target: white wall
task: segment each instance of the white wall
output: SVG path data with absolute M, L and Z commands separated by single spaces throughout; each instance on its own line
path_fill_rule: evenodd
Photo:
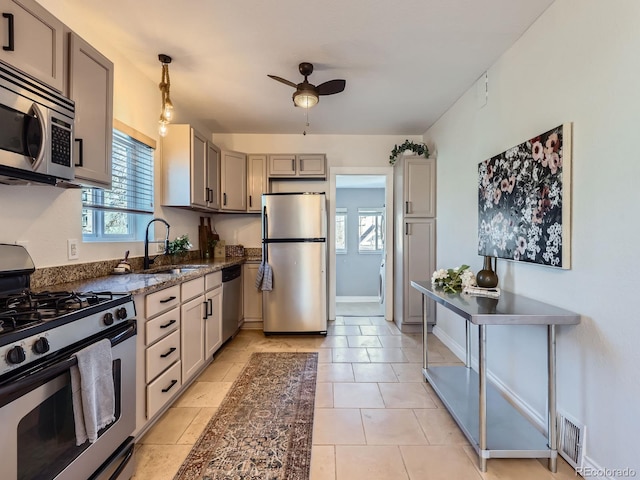
M 573 178 L 572 269 L 567 271 L 498 260 L 498 272 L 502 288 L 581 313 L 581 325 L 558 328 L 558 407 L 587 425 L 586 460 L 601 468 L 633 468 L 640 474 L 637 434 L 640 429 L 639 400 L 640 324 L 634 302 L 640 256 L 637 244 L 640 232 L 635 206 L 640 203 L 640 165 L 637 140 L 640 121 L 640 33 L 640 3 L 635 0 L 557 0 L 522 37 L 488 72 L 489 97 L 487 106 L 478 109 L 473 87 L 425 134 L 425 140 L 436 147 L 438 162 L 438 268 L 470 263 L 476 272 L 482 267 L 477 251 L 477 163 L 564 122 L 573 122 Z M 546 408 L 546 333 L 543 327 L 489 327 L 489 369 L 542 419 Z M 440 335 L 463 345 L 463 323 L 459 318 L 440 307 L 437 318 Z
M 79 248 L 80 260 L 67 261 L 67 239 L 82 239 L 80 190 L 66 190 L 49 186 L 0 186 L 0 243 L 12 243 L 19 241 L 28 241 L 27 248 L 38 268 L 57 265 L 117 258 L 121 258 L 125 250 L 131 250 L 131 256 L 143 255 L 143 242 L 127 243 L 116 242 L 104 243 L 82 243 Z M 99 26 L 84 20 L 76 10 L 57 0 L 38 0 L 42 5 L 111 60 L 114 64 L 114 117 L 148 136 L 158 140 L 157 121 L 159 114 L 160 93 L 158 87 L 161 66 L 158 62 L 158 81 L 153 81 L 143 75 L 134 65 L 112 48 L 108 40 L 101 37 Z M 171 225 L 171 238 L 186 233 L 197 243 L 198 214 L 182 210 L 160 207 L 160 148 L 156 152 L 156 215 L 166 218 Z M 177 113 L 183 114 L 176 104 Z M 151 56 L 159 52 L 150 52 Z

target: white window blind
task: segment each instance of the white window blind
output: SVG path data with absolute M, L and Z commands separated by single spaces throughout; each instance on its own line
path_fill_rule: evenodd
M 153 149 L 149 146 L 119 131 L 114 129 L 113 133 L 112 156 L 112 190 L 104 190 L 96 188 L 83 189 L 82 199 L 84 208 L 114 212 L 151 214 L 154 212 Z

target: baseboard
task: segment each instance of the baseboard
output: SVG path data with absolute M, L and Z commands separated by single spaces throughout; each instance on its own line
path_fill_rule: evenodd
M 508 387 L 489 369 L 487 369 L 487 378 L 509 402 L 537 428 L 541 432 L 545 435 L 547 434 L 547 429 L 546 414 L 542 415 L 538 412 Z M 465 349 L 444 331 L 436 325 L 433 329 L 433 334 L 459 358 L 464 363 L 466 356 Z M 478 372 L 478 361 L 477 356 L 471 355 L 471 367 Z
M 336 302 L 350 303 L 355 302 L 361 303 L 364 302 L 379 302 L 380 297 L 376 296 L 336 296 Z
M 241 326 L 241 330 L 263 330 L 263 320 L 245 319 L 243 325 Z

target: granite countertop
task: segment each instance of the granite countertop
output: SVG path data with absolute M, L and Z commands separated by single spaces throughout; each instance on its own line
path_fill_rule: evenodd
M 60 283 L 44 288 L 44 290 L 93 291 L 109 291 L 115 293 L 146 294 L 188 281 L 210 273 L 219 271 L 227 267 L 240 264 L 261 262 L 261 257 L 226 257 L 225 259 L 197 260 L 182 263 L 175 267 L 186 267 L 193 266 L 197 268 L 178 273 L 152 273 L 142 273 L 136 272 L 125 274 L 103 276 L 72 282 Z M 172 267 L 171 265 L 158 266 L 156 270 L 165 270 Z

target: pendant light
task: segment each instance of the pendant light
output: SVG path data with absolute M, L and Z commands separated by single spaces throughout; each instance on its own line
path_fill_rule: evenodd
M 162 77 L 159 86 L 162 95 L 161 108 L 161 113 L 159 121 L 159 135 L 162 137 L 166 136 L 168 130 L 167 126 L 173 118 L 174 110 L 170 97 L 170 83 L 168 66 L 171 62 L 172 58 L 165 54 L 159 54 L 158 58 L 162 65 Z

